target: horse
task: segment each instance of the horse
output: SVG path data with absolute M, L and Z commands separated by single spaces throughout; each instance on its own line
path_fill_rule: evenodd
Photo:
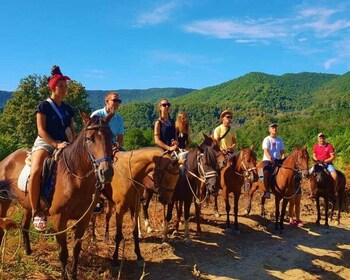
M 256 167 L 256 157 L 253 150 L 253 145 L 249 148 L 243 148 L 239 151 L 230 156 L 228 160 L 228 165 L 221 170 L 220 175 L 220 179 L 222 191 L 225 203 L 226 215 L 226 232 L 231 233 L 232 231 L 229 215 L 231 207 L 229 201 L 229 194 L 233 192 L 234 198 L 234 230 L 239 234 L 238 215 L 238 204 L 241 193 L 242 186 L 245 184 L 250 185 L 258 180 L 258 177 Z
M 316 162 L 313 167 L 313 171 L 310 175 L 310 188 L 315 191 L 316 197 L 315 197 L 317 209 L 317 216 L 316 225 L 320 226 L 321 215 L 320 206 L 320 197 L 324 197 L 325 211 L 325 226 L 328 227 L 328 209 L 329 201 L 332 201 L 331 218 L 332 219 L 336 203 L 338 200 L 338 207 L 337 224 L 340 225 L 340 213 L 342 209 L 342 204 L 345 193 L 346 179 L 344 175 L 340 170 L 336 170 L 337 174 L 337 181 L 336 183 L 326 168 L 322 163 Z M 338 197 L 335 197 L 334 192 L 334 184 L 337 183 Z
M 113 176 L 112 159 L 112 134 L 109 124 L 109 120 L 114 115 L 110 114 L 105 118 L 99 118 L 95 117 L 91 119 L 83 112 L 82 116 L 85 126 L 74 142 L 62 150 L 60 157 L 57 160 L 56 179 L 54 182 L 54 191 L 51 204 L 49 208 L 41 199 L 40 203 L 43 209 L 47 208 L 47 214 L 51 215 L 53 222 L 53 227 L 56 232 L 56 239 L 59 246 L 59 259 L 61 263 L 61 279 L 68 279 L 67 269 L 68 253 L 66 237 L 67 225 L 68 220 L 78 220 L 75 226 L 75 240 L 73 250 L 72 279 L 77 279 L 77 272 L 78 260 L 81 249 L 82 238 L 88 225 L 93 208 L 97 201 L 99 193 L 99 185 L 107 183 L 111 181 Z M 0 199 L 1 217 L 5 217 L 13 199 L 15 199 L 23 207 L 24 211 L 23 218 L 21 223 L 25 249 L 27 256 L 32 253 L 29 238 L 29 231 L 32 215 L 31 205 L 27 193 L 19 189 L 17 185 L 18 178 L 25 164 L 25 160 L 29 151 L 25 149 L 19 149 L 7 156 L 0 164 L 0 190 L 2 194 Z M 0 228 L 0 242 L 5 232 Z
M 195 202 L 197 226 L 197 233 L 200 233 L 200 224 L 198 204 L 200 204 L 199 193 L 201 183 L 205 185 L 208 192 L 213 192 L 217 184 L 218 174 L 218 169 L 216 157 L 214 149 L 205 145 L 203 149 L 198 146 L 189 150 L 187 156 L 185 163 L 183 165 L 183 170 L 177 183 L 172 201 L 171 203 L 167 205 L 166 219 L 163 234 L 163 242 L 167 241 L 168 238 L 169 226 L 172 216 L 172 212 L 176 201 L 184 201 L 184 213 L 185 223 L 184 221 L 185 231 L 184 236 L 185 240 L 190 241 L 189 230 L 189 226 L 190 208 L 193 198 L 195 198 Z M 180 217 L 179 216 L 174 229 L 178 230 Z
M 295 190 L 295 177 L 298 176 L 304 179 L 308 178 L 308 166 L 309 156 L 306 147 L 295 147 L 292 153 L 284 159 L 282 163 L 277 164 L 277 173 L 273 172 L 270 176 L 272 177 L 271 181 L 271 189 L 275 197 L 275 230 L 279 230 L 281 234 L 285 228 L 283 223 L 286 211 L 286 207 L 289 201 L 299 190 Z M 280 202 L 282 199 L 282 208 L 280 214 Z
M 112 260 L 113 266 L 117 267 L 119 265 L 118 256 L 119 245 L 123 237 L 122 229 L 124 216 L 127 210 L 130 209 L 133 226 L 134 250 L 138 260 L 143 260 L 139 247 L 138 226 L 138 220 L 140 204 L 140 199 L 144 189 L 143 180 L 149 173 L 153 172 L 154 191 L 159 195 L 159 201 L 163 204 L 170 203 L 173 195 L 174 191 L 180 172 L 178 159 L 172 157 L 162 149 L 157 147 L 148 147 L 126 152 L 118 152 L 115 154 L 113 167 L 115 175 L 111 183 L 113 192 L 112 197 L 112 201 L 114 202 L 116 221 L 115 249 Z

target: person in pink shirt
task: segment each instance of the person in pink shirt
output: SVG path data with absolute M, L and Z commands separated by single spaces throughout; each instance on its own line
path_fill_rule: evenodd
M 328 171 L 331 175 L 335 183 L 334 184 L 334 191 L 336 197 L 337 195 L 337 173 L 335 168 L 333 164 L 334 158 L 335 160 L 335 150 L 331 143 L 326 142 L 326 137 L 324 133 L 319 133 L 318 136 L 318 143 L 315 144 L 313 148 L 313 160 L 316 161 L 320 162 L 325 165 Z M 313 168 L 310 170 L 310 174 L 313 172 Z

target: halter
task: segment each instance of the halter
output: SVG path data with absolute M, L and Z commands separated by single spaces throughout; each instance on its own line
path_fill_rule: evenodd
M 82 176 L 79 176 L 72 171 L 68 164 L 65 154 L 65 149 L 63 149 L 63 156 L 66 167 L 71 174 L 75 177 L 81 180 L 86 178 L 90 176 L 93 172 L 95 173 L 96 181 L 96 187 L 101 190 L 103 189 L 103 184 L 100 182 L 98 174 L 98 170 L 100 163 L 105 162 L 112 162 L 112 158 L 110 157 L 104 157 L 97 159 L 95 159 L 93 155 L 89 152 L 87 151 L 88 156 L 92 165 L 92 169 Z M 83 131 L 84 134 L 86 132 L 84 131 L 93 130 L 99 130 L 99 131 L 105 128 L 110 128 L 109 124 L 102 124 L 102 118 L 99 118 L 99 124 L 90 125 L 86 127 Z M 84 150 L 86 148 L 85 143 L 85 139 L 83 139 L 83 146 Z
M 243 157 L 243 153 L 244 152 L 240 151 L 241 166 L 243 166 L 243 173 L 238 173 L 240 172 L 235 171 L 235 174 L 241 176 L 245 178 L 243 179 L 246 179 L 250 177 L 252 172 L 257 169 L 255 166 L 250 168 L 247 168 L 246 164 L 244 162 Z

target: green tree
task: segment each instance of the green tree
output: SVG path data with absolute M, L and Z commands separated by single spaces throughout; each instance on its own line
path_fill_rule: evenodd
M 137 128 L 130 128 L 125 135 L 124 142 L 124 146 L 126 150 L 130 150 L 137 149 L 143 147 L 149 146 L 149 141 L 148 141 L 143 133 L 143 131 Z

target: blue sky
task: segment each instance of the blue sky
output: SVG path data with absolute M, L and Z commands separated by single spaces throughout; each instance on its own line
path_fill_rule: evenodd
M 31 74 L 49 75 L 51 66 L 55 64 L 59 65 L 64 74 L 81 83 L 89 90 L 98 89 L 104 90 L 117 89 L 144 89 L 154 87 L 184 87 L 197 89 L 219 84 L 251 72 L 256 71 L 279 75 L 286 73 L 313 72 L 344 74 L 350 70 L 350 2 L 342 0 L 331 1 L 243 0 L 172 0 L 168 1 L 146 0 L 64 0 L 58 1 L 36 0 L 30 1 L 12 0 L 2 2 L 0 12 L 0 90 L 15 90 L 21 79 Z

